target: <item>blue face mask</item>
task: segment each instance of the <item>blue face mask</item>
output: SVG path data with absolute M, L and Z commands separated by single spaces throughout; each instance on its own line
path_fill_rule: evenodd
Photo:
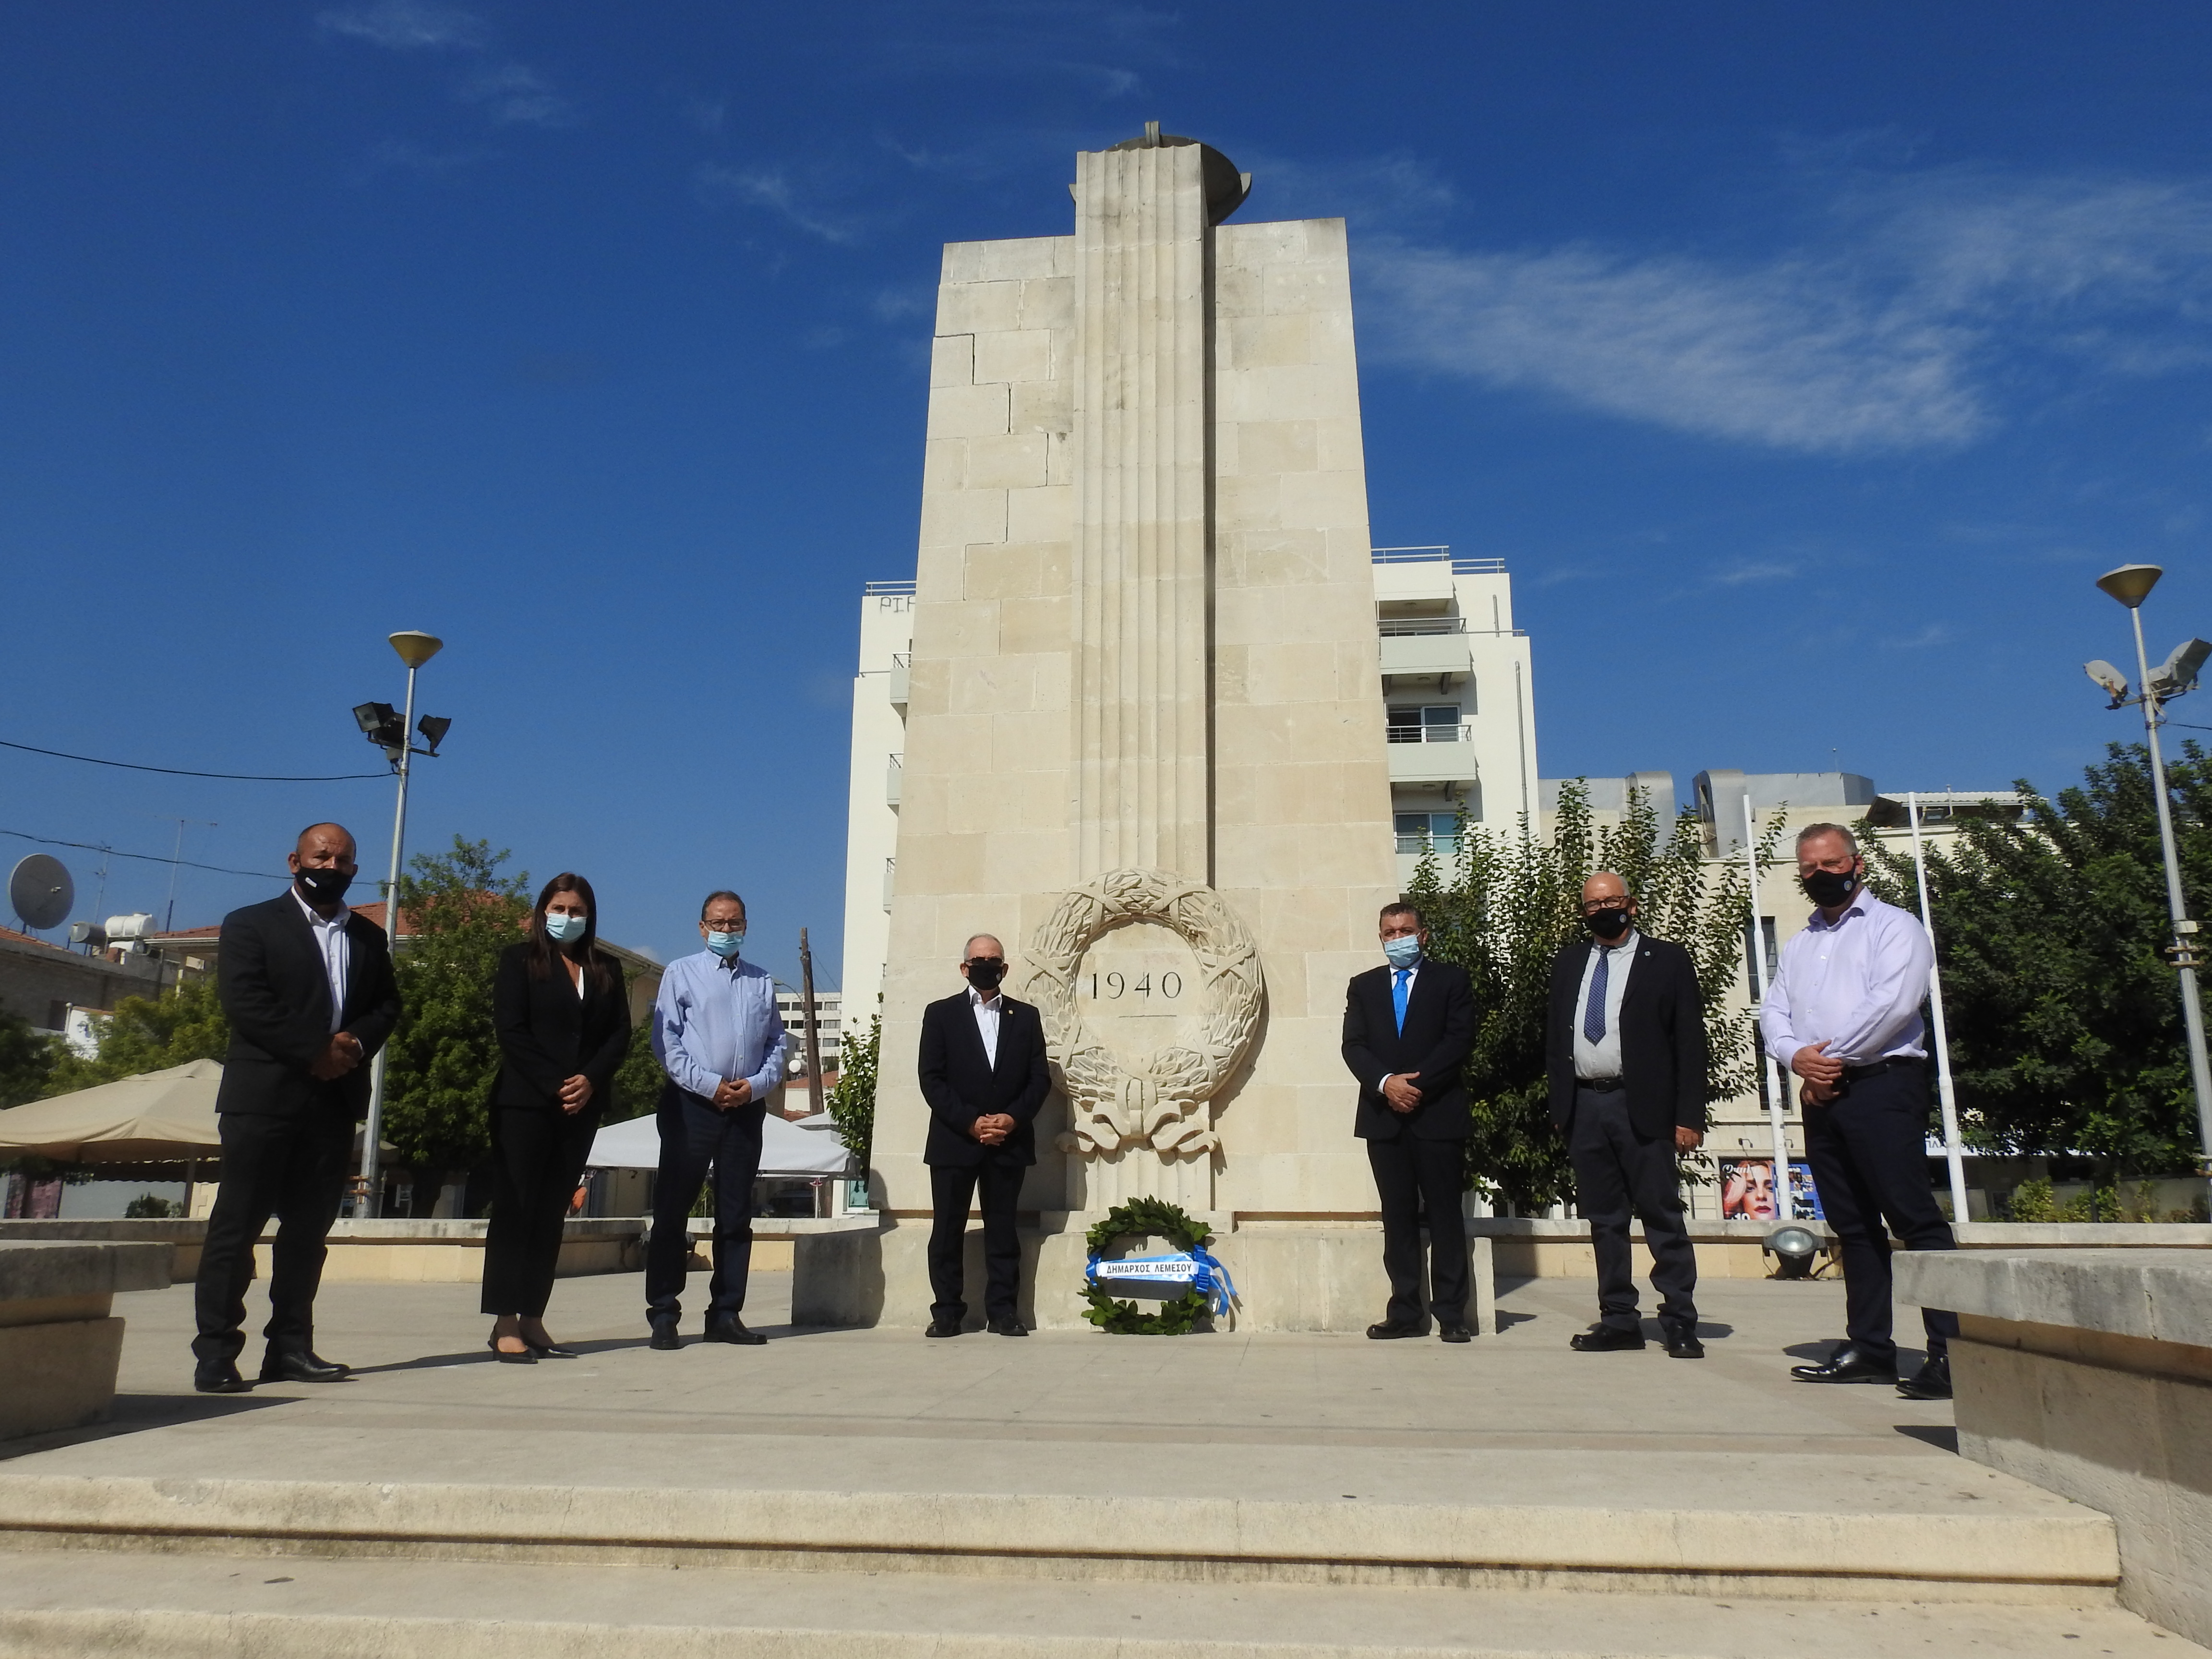
M 544 918 L 546 933 L 555 941 L 565 944 L 583 939 L 589 924 L 588 917 L 548 912 Z
M 709 932 L 707 937 L 708 949 L 719 957 L 727 959 L 738 956 L 745 937 L 744 932 L 740 929 L 733 932 Z
M 1390 939 L 1383 942 L 1383 951 L 1391 967 L 1400 969 L 1412 968 L 1422 959 L 1422 949 L 1418 935 L 1407 935 Z

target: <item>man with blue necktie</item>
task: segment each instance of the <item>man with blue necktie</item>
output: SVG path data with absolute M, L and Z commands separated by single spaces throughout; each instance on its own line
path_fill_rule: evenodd
M 1392 1288 L 1385 1318 L 1366 1332 L 1376 1340 L 1421 1336 L 1432 1310 L 1444 1342 L 1468 1341 L 1469 1254 L 1462 1202 L 1467 1182 L 1465 1147 L 1474 1126 L 1462 1072 L 1472 1048 L 1476 1021 L 1471 985 L 1464 969 L 1425 957 L 1427 933 L 1417 908 L 1400 902 L 1383 908 L 1377 929 L 1387 964 L 1357 975 L 1349 981 L 1342 1043 L 1344 1060 L 1360 1085 L 1354 1133 L 1365 1142 L 1381 1203 L 1384 1267 Z M 1428 1278 L 1431 1294 L 1424 1305 L 1421 1230 L 1425 1218 L 1429 1235 Z
M 1575 1175 L 1577 1208 L 1589 1225 L 1599 1284 L 1600 1321 L 1570 1341 L 1577 1352 L 1644 1349 L 1629 1230 L 1632 1213 L 1644 1223 L 1666 1352 L 1672 1358 L 1702 1358 L 1705 1353 L 1697 1333 L 1695 1249 L 1686 1231 L 1677 1158 L 1700 1146 L 1705 1126 L 1708 1055 L 1703 1000 L 1692 962 L 1681 945 L 1643 935 L 1634 925 L 1638 906 L 1620 874 L 1599 871 L 1583 884 L 1580 910 L 1592 938 L 1568 945 L 1557 955 L 1552 973 L 1546 1042 L 1552 1121 L 1566 1141 Z
M 767 1340 L 742 1323 L 752 1240 L 750 1216 L 768 1097 L 781 1081 L 789 1040 L 775 1005 L 775 981 L 766 970 L 741 958 L 747 916 L 743 901 L 734 891 L 717 890 L 703 904 L 698 929 L 708 948 L 668 964 L 656 1000 L 652 1036 L 655 1054 L 668 1077 L 656 1112 L 660 1152 L 646 1273 L 651 1348 L 675 1351 L 690 1250 L 688 1218 L 711 1168 L 714 1177 L 714 1263 L 704 1334 L 706 1340 L 753 1346 Z

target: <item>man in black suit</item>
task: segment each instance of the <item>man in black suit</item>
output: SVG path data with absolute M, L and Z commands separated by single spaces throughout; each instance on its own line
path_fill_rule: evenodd
M 927 1337 L 959 1335 L 967 1310 L 964 1297 L 964 1241 L 969 1206 L 980 1192 L 987 1273 L 985 1304 L 988 1328 L 997 1335 L 1026 1335 L 1017 1312 L 1020 1253 L 1015 1207 L 1026 1169 L 1035 1164 L 1033 1121 L 1051 1088 L 1042 1018 L 1035 1007 L 1005 996 L 1000 988 L 1006 969 L 1002 944 L 990 934 L 969 939 L 959 966 L 968 988 L 925 1008 L 919 1048 L 919 1083 L 932 1115 L 924 1155 L 931 1171 L 933 1221 L 927 1254 L 933 1301 Z
M 1584 1352 L 1644 1348 L 1629 1234 L 1632 1211 L 1644 1224 L 1667 1353 L 1674 1358 L 1704 1358 L 1696 1329 L 1694 1250 L 1686 1228 L 1675 1158 L 1700 1146 L 1706 1122 L 1707 1048 L 1703 999 L 1688 952 L 1679 944 L 1644 937 L 1633 927 L 1637 906 L 1619 874 L 1601 871 L 1583 885 L 1582 912 L 1593 939 L 1563 948 L 1553 966 L 1547 1031 L 1547 1061 L 1553 1121 L 1568 1141 L 1582 1216 L 1589 1222 L 1599 1280 L 1600 1322 L 1571 1340 Z
M 1392 1290 L 1384 1321 L 1367 1328 L 1370 1339 L 1392 1339 L 1425 1335 L 1431 1309 L 1445 1342 L 1468 1341 L 1469 1255 L 1462 1206 L 1466 1182 L 1466 1144 L 1474 1126 L 1462 1073 L 1474 1041 L 1475 1010 L 1468 976 L 1459 966 L 1425 958 L 1427 932 L 1415 907 L 1396 902 L 1381 910 L 1378 933 L 1388 963 L 1349 981 L 1342 1042 L 1342 1057 L 1360 1085 L 1354 1133 L 1365 1141 L 1379 1195 L 1384 1239 L 1383 1260 Z M 1429 1237 L 1431 1303 L 1424 1309 L 1421 1224 L 1425 1208 Z
M 249 1387 L 234 1364 L 243 1346 L 244 1292 L 254 1273 L 253 1246 L 272 1215 L 280 1220 L 272 1257 L 263 1381 L 332 1382 L 349 1370 L 313 1353 L 313 1304 L 348 1175 L 355 1124 L 367 1114 L 369 1060 L 388 1038 L 399 1017 L 399 1002 L 386 932 L 348 909 L 343 897 L 356 870 L 355 838 L 339 824 L 319 823 L 303 831 L 288 860 L 295 882 L 284 895 L 228 915 L 220 933 L 219 994 L 232 1034 L 217 1101 L 222 1166 L 196 1284 L 195 1387 L 204 1393 L 242 1392 Z

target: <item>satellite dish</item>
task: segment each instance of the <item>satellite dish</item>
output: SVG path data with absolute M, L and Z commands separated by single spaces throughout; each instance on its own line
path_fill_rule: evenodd
M 52 929 L 66 919 L 74 902 L 74 884 L 64 864 L 50 854 L 34 854 L 23 858 L 14 868 L 9 883 L 10 906 L 28 930 Z

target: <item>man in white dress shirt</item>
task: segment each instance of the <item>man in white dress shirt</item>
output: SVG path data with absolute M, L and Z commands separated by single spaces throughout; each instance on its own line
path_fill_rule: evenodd
M 1909 1249 L 1955 1249 L 1953 1234 L 1934 1198 L 1925 1148 L 1929 1109 L 1921 1006 L 1927 995 L 1934 953 L 1918 920 L 1867 892 L 1856 838 L 1840 824 L 1820 823 L 1800 831 L 1796 843 L 1799 880 L 1816 908 L 1806 928 L 1786 943 L 1760 1014 L 1766 1051 L 1802 1080 L 1808 1156 L 1826 1218 L 1837 1235 L 1847 1288 L 1846 1340 L 1824 1362 L 1793 1367 L 1794 1377 L 1814 1382 L 1890 1382 L 1911 1399 L 1950 1398 L 1948 1343 L 1959 1331 L 1955 1314 L 1924 1309 L 1927 1360 L 1913 1376 L 1899 1382 L 1893 1332 L 1892 1273 L 1884 1221 Z

